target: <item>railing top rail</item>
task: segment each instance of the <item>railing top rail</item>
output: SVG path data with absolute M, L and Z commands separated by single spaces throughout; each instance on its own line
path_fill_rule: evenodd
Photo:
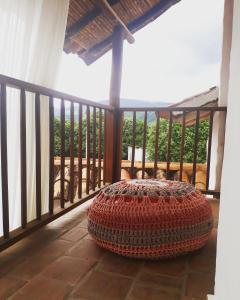
M 9 87 L 12 87 L 18 89 L 23 89 L 26 91 L 34 93 L 39 93 L 39 94 L 44 96 L 56 98 L 74 102 L 77 103 L 103 109 L 109 110 L 113 110 L 112 106 L 99 103 L 89 100 L 74 96 L 58 91 L 38 85 L 30 83 L 17 79 L 0 74 L 0 84 L 4 84 Z
M 198 111 L 205 111 L 209 112 L 214 111 L 227 111 L 227 107 L 226 106 L 210 107 L 203 107 L 199 106 L 201 107 L 136 107 L 121 107 L 120 110 L 122 111 L 131 112 L 129 111 L 143 112 L 147 111 L 151 112 L 162 111 L 178 111 L 182 112 L 183 111 L 187 112 Z

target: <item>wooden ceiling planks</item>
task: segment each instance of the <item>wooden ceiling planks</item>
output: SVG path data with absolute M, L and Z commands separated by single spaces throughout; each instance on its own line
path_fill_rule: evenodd
M 92 63 L 106 52 L 112 48 L 112 38 L 113 30 L 116 25 L 116 20 L 113 19 L 96 4 L 96 0 L 70 0 L 69 12 L 65 37 L 64 50 L 67 53 L 76 53 L 88 64 Z M 117 15 L 126 26 L 131 33 L 133 33 L 142 28 L 180 0 L 108 0 L 108 3 Z
M 67 22 L 67 28 L 74 24 L 76 22 L 86 14 L 86 12 L 91 10 L 95 7 L 94 6 L 91 2 L 92 1 L 70 1 L 69 13 L 68 18 L 69 18 Z

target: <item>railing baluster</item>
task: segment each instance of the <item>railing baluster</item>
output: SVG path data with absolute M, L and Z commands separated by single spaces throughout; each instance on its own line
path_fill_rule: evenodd
M 53 214 L 54 207 L 54 148 L 55 150 L 54 143 L 54 110 L 53 97 L 49 97 L 49 213 L 52 214 Z
M 21 175 L 21 222 L 22 228 L 25 228 L 27 223 L 27 180 L 26 175 L 27 177 L 26 170 L 26 94 L 24 89 L 21 89 L 20 96 L 20 139 L 21 143 L 20 148 L 20 155 Z
M 2 209 L 3 227 L 3 231 L 4 237 L 6 240 L 9 236 L 9 208 L 8 187 L 8 172 L 7 151 L 7 119 L 6 98 L 6 86 L 5 84 L 1 84 L 0 103 L 0 113 L 1 137 L 0 135 L 1 141 L 1 164 L 2 186 Z
M 79 112 L 78 129 L 78 198 L 81 199 L 82 195 L 82 104 L 79 104 Z
M 158 155 L 158 146 L 159 140 L 158 142 L 159 135 L 159 131 L 160 113 L 158 112 L 156 112 L 156 122 L 155 139 L 155 153 L 154 162 L 154 166 L 153 175 L 155 179 L 156 177 L 157 173 Z
M 207 166 L 206 183 L 206 190 L 210 189 L 209 188 L 210 171 L 211 155 L 212 138 L 213 124 L 213 111 L 210 112 L 209 124 L 209 128 L 208 143 L 208 147 L 207 162 Z
M 117 133 L 115 139 L 114 143 L 116 151 L 115 160 L 114 159 L 113 169 L 115 170 L 115 174 L 113 174 L 114 182 L 121 180 L 121 176 L 122 158 L 122 149 L 123 133 L 124 115 L 123 111 L 122 113 L 119 109 L 116 109 L 115 116 L 117 125 L 116 123 L 115 125 L 116 127 L 115 132 Z
M 102 109 L 99 109 L 99 116 L 98 139 L 98 186 L 100 189 L 101 185 L 101 171 L 102 163 L 101 165 L 102 155 Z
M 65 164 L 65 106 L 64 99 L 61 99 L 61 166 L 60 175 L 61 181 L 60 196 L 60 200 L 61 208 L 64 208 L 65 204 Z
M 198 147 L 199 128 L 199 109 L 196 113 L 196 120 L 195 131 L 194 146 L 193 159 L 193 163 L 192 180 L 192 184 L 195 185 L 196 177 L 196 168 Z
M 144 114 L 144 120 L 143 135 L 143 146 L 142 161 L 142 179 L 144 179 L 145 175 L 145 164 L 146 148 L 146 139 L 147 123 L 147 111 L 145 111 Z
M 169 121 L 168 136 L 167 153 L 167 162 L 166 175 L 166 179 L 169 179 L 170 159 L 171 161 L 171 148 L 172 132 L 172 111 L 170 111 L 169 114 Z
M 95 191 L 96 183 L 96 175 L 95 177 L 96 173 L 95 171 L 96 167 L 96 109 L 97 108 L 93 107 L 93 162 L 92 173 L 92 177 L 93 183 L 92 181 L 93 191 Z
M 133 180 L 134 176 L 134 171 L 135 155 L 135 146 L 136 142 L 135 138 L 137 137 L 135 137 L 136 131 L 136 111 L 134 111 L 133 114 L 133 119 L 132 136 L 132 148 L 131 165 L 131 177 Z
M 181 141 L 180 158 L 180 176 L 179 180 L 182 181 L 183 165 L 184 148 L 185 142 L 185 128 L 186 116 L 185 111 L 183 111 L 182 120 L 182 126 L 181 137 Z
M 74 201 L 74 163 L 74 102 L 71 102 L 70 109 L 70 185 L 69 189 L 70 193 L 70 202 L 73 203 Z
M 86 122 L 87 120 L 86 135 L 86 142 L 87 150 L 86 148 L 87 156 L 87 166 L 86 183 L 86 194 L 89 194 L 90 176 L 90 108 L 91 107 L 87 106 L 86 117 L 87 117 Z
M 36 92 L 35 97 L 35 130 L 36 150 L 36 212 L 37 220 L 41 220 L 41 139 L 40 110 L 40 94 Z
M 103 158 L 104 156 L 103 165 L 103 185 L 107 184 L 106 183 L 106 153 L 105 149 L 106 145 L 106 135 L 107 129 L 106 131 L 107 123 L 107 114 L 105 109 L 104 111 L 104 126 L 103 124 L 104 131 L 103 138 L 104 136 L 103 147 Z

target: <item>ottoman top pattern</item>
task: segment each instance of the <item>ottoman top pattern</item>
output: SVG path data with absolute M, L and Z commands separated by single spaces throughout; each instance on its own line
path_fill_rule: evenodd
M 163 198 L 167 201 L 170 197 L 174 197 L 179 199 L 184 198 L 187 196 L 194 196 L 195 193 L 199 194 L 193 186 L 189 184 L 183 182 L 173 181 L 162 181 L 155 179 L 147 180 L 141 179 L 143 180 L 127 180 L 121 181 L 111 185 L 103 190 L 103 194 L 106 196 L 123 196 L 127 199 L 132 199 L 135 197 L 147 197 L 157 199 Z

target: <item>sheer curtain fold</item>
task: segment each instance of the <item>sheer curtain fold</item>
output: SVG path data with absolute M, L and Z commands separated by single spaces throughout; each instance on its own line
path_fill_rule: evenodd
M 54 87 L 63 47 L 69 4 L 69 0 L 0 0 L 0 74 L 2 74 L 52 88 Z M 20 137 L 19 132 L 20 116 L 19 93 L 9 89 L 7 103 L 8 149 L 9 208 L 10 218 L 10 229 L 18 228 L 21 224 L 21 214 L 20 197 L 21 193 L 20 174 Z M 27 114 L 26 118 L 27 124 L 27 186 L 28 208 L 28 219 L 29 221 L 35 218 L 35 165 L 36 160 L 35 155 L 35 114 L 34 95 L 27 94 L 26 109 Z M 42 213 L 46 212 L 48 207 L 48 178 L 49 145 L 48 100 L 41 96 L 41 147 L 42 169 Z M 2 235 L 2 223 L 0 220 L 0 236 Z M 0 205 L 0 219 L 2 216 L 2 205 Z M 0 197 L 0 204 L 2 200 Z

